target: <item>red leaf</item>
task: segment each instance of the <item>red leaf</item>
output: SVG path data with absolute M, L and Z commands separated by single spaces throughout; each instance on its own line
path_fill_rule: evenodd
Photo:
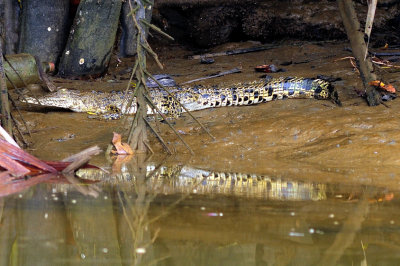
M 54 168 L 48 165 L 42 161 L 26 152 L 21 149 L 14 146 L 2 139 L 0 139 L 0 152 L 1 152 L 5 155 L 7 155 L 10 159 L 17 160 L 26 164 L 34 166 L 44 171 L 49 172 L 56 172 L 58 171 Z

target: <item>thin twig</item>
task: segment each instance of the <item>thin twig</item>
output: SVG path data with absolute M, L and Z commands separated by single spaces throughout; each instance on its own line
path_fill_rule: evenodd
M 181 136 L 172 125 L 168 120 L 167 118 L 155 104 L 154 107 L 157 111 L 163 118 L 170 128 L 171 128 L 181 141 L 186 147 L 190 152 L 193 156 L 194 154 L 194 153 L 192 149 L 190 147 L 184 140 Z M 145 96 L 144 94 L 145 99 L 150 103 L 151 103 L 151 101 L 146 94 Z
M 38 56 L 34 56 L 37 68 L 38 68 L 38 72 L 41 79 L 46 85 L 49 91 L 52 92 L 56 91 L 57 89 L 55 85 L 51 82 L 46 74 L 43 70 L 40 60 Z
M 28 144 L 27 140 L 26 140 L 21 131 L 18 125 L 16 120 L 12 114 L 10 114 L 11 119 L 13 122 L 15 126 L 15 128 L 19 135 L 20 135 L 23 146 L 25 146 L 25 148 Z M 14 137 L 17 138 L 15 134 L 14 133 Z
M 143 142 L 144 144 L 151 153 L 154 154 L 154 152 L 151 148 L 148 142 L 146 140 Z
M 167 153 L 172 154 L 172 152 L 166 144 L 162 137 L 156 131 L 146 119 L 145 121 L 147 125 L 156 136 L 159 140 L 165 149 L 166 149 Z
M 195 79 L 187 81 L 183 83 L 181 85 L 191 83 L 203 80 L 219 77 L 230 74 L 239 73 L 241 72 L 241 68 L 238 67 L 233 69 L 221 72 L 220 73 L 208 76 Z
M 9 64 L 10 67 L 15 73 L 22 82 L 23 83 L 25 87 L 27 87 L 27 83 L 24 80 L 20 75 L 19 73 L 10 62 L 7 58 L 8 57 L 4 56 L 5 61 Z
M 25 120 L 21 112 L 20 113 L 20 109 L 14 100 L 9 93 L 9 99 L 11 102 L 13 106 L 16 110 L 25 127 L 25 128 L 27 131 L 29 136 L 32 137 L 31 132 L 28 125 Z M 20 127 L 15 123 L 16 128 Z
M 136 59 L 135 63 L 134 68 L 133 66 L 132 72 L 130 76 L 129 83 L 128 81 L 127 87 L 124 93 L 124 101 L 128 99 L 128 94 L 130 86 L 131 88 L 131 83 L 133 79 L 134 74 L 136 71 L 138 65 L 138 61 Z M 136 91 L 138 86 L 137 85 L 139 84 L 137 84 L 134 89 L 134 92 L 132 98 L 133 99 L 134 95 L 136 95 Z M 127 103 L 127 106 L 130 107 L 131 105 L 133 100 L 132 99 L 131 101 Z M 128 107 L 126 111 L 130 110 L 129 109 Z M 122 109 L 121 111 L 123 111 Z
M 189 59 L 200 59 L 203 57 L 211 57 L 220 56 L 233 55 L 246 53 L 255 52 L 271 49 L 276 48 L 279 46 L 277 45 L 263 45 L 265 46 L 254 47 L 239 49 L 234 50 L 230 50 L 222 52 L 210 53 L 198 55 L 189 56 Z
M 157 54 L 152 50 L 150 46 L 146 45 L 141 43 L 141 46 L 151 55 L 152 55 L 157 64 L 160 68 L 161 69 L 163 69 L 164 68 L 160 61 L 159 60 Z
M 152 29 L 156 31 L 162 35 L 173 41 L 174 39 L 173 37 L 163 31 L 158 27 L 152 24 L 147 22 L 146 20 L 142 19 L 139 21 Z
M 155 79 L 156 78 L 146 71 L 144 72 L 152 79 L 162 88 L 181 106 L 191 117 L 192 119 L 196 121 L 205 132 L 214 140 L 217 139 L 208 131 L 210 130 L 206 129 L 204 125 L 192 115 L 192 113 L 182 104 L 180 102 L 170 91 L 157 80 Z

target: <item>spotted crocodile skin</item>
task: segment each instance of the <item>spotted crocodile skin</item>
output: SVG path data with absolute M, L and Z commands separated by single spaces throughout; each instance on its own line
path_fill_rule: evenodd
M 194 111 L 208 108 L 228 106 L 255 105 L 259 103 L 268 102 L 276 99 L 291 98 L 301 98 L 330 99 L 340 105 L 337 93 L 329 82 L 320 79 L 300 78 L 278 78 L 267 81 L 262 80 L 246 83 L 240 83 L 229 86 L 204 86 L 182 87 L 169 87 L 168 90 L 174 97 L 169 94 L 163 89 L 150 89 L 150 96 L 155 104 L 161 112 L 169 116 L 176 117 L 185 111 L 181 105 L 190 111 Z M 117 117 L 121 114 L 132 114 L 136 113 L 137 107 L 135 99 L 130 99 L 133 94 L 131 90 L 128 94 L 128 98 L 123 92 L 116 92 L 82 91 L 65 89 L 61 89 L 56 92 L 48 94 L 38 98 L 41 105 L 49 107 L 56 107 L 69 109 L 76 112 L 86 112 L 94 114 L 113 114 Z M 21 99 L 21 101 L 34 104 L 38 104 L 37 100 L 32 97 Z M 150 115 L 153 111 L 149 108 L 148 112 Z

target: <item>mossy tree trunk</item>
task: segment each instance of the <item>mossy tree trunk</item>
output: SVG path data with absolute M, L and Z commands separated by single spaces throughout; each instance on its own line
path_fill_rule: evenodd
M 42 61 L 57 62 L 64 48 L 66 42 L 69 26 L 70 28 L 69 11 L 69 0 L 25 0 L 21 2 L 22 4 L 22 9 L 20 31 L 19 53 L 28 53 L 38 57 Z
M 109 63 L 116 35 L 121 8 L 122 4 L 122 0 L 111 0 L 105 1 L 88 0 L 81 1 L 76 14 L 66 47 L 62 55 L 59 67 L 59 74 L 64 77 L 72 77 L 84 75 L 93 75 L 105 73 Z

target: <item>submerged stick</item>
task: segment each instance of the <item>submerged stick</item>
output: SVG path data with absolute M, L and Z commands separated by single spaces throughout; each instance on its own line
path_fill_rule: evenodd
M 233 69 L 225 71 L 212 75 L 195 79 L 187 81 L 181 84 L 187 84 L 203 80 L 219 77 L 230 74 L 239 73 L 241 72 L 241 68 L 239 67 Z

